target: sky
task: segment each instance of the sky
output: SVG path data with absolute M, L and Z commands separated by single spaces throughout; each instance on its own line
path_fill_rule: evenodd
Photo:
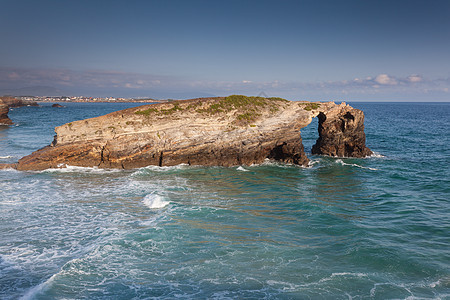
M 450 101 L 450 0 L 370 0 L 341 1 L 331 0 L 289 1 L 239 0 L 204 1 L 190 0 L 143 1 L 133 0 L 122 1 L 16 0 L 0 0 L 0 92 L 37 87 L 51 87 L 66 95 L 169 98 L 177 99 L 236 94 L 277 96 L 292 100 L 329 101 Z

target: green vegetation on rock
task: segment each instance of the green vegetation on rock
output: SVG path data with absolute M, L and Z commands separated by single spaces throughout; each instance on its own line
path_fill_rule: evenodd
M 150 108 L 142 111 L 136 111 L 135 114 L 139 115 L 143 115 L 147 116 L 151 114 L 152 113 L 158 112 L 158 110 L 154 108 Z
M 174 103 L 172 108 L 168 109 L 161 109 L 160 113 L 167 115 L 171 114 L 177 111 L 181 111 L 183 110 L 179 105 L 178 103 Z
M 317 109 L 321 106 L 320 105 L 319 103 L 308 103 L 306 104 L 302 104 L 304 105 L 304 109 L 307 111 L 313 111 L 311 110 Z
M 260 114 L 257 113 L 253 111 L 254 112 L 247 112 L 239 115 L 235 118 L 240 121 L 245 121 L 249 122 L 250 121 L 254 121 Z
M 167 109 L 154 107 L 148 108 L 144 110 L 136 111 L 135 114 L 148 116 L 152 114 L 159 115 L 169 115 L 179 111 L 185 111 L 196 112 L 205 115 L 227 114 L 233 111 L 237 111 L 235 114 L 235 123 L 242 125 L 248 125 L 262 115 L 261 111 L 270 111 L 270 113 L 274 113 L 280 110 L 280 107 L 289 100 L 277 97 L 266 98 L 262 97 L 238 95 L 231 95 L 226 97 L 211 99 L 213 101 L 204 101 L 200 100 L 184 105 L 182 102 L 172 103 L 172 107 Z
M 256 112 L 265 108 L 269 109 L 272 114 L 279 110 L 279 106 L 284 102 L 288 102 L 288 100 L 276 97 L 269 98 L 239 95 L 230 95 L 204 108 L 197 109 L 196 112 L 212 115 L 220 113 L 226 113 L 238 109 L 239 113 L 236 117 L 236 122 L 242 125 L 256 120 L 261 114 Z

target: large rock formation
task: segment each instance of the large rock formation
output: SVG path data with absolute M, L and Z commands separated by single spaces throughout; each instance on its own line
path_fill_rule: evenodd
M 235 95 L 227 97 L 207 98 L 148 105 L 128 109 L 95 118 L 72 122 L 55 128 L 56 135 L 52 145 L 43 148 L 19 160 L 16 167 L 20 170 L 37 170 L 60 167 L 64 164 L 78 166 L 97 166 L 103 168 L 120 168 L 129 169 L 151 165 L 170 166 L 183 163 L 191 165 L 220 166 L 247 165 L 261 163 L 268 158 L 278 161 L 303 165 L 307 165 L 308 159 L 305 155 L 299 130 L 311 122 L 312 118 L 319 114 L 330 115 L 337 115 L 344 110 L 354 111 L 349 106 L 331 103 L 292 102 L 278 98 L 247 97 Z
M 326 113 L 320 112 L 318 116 L 319 122 L 318 130 L 319 132 L 319 137 L 316 143 L 312 148 L 312 153 L 337 157 L 365 157 L 371 155 L 372 151 L 365 146 L 364 119 L 364 115 L 362 111 L 350 107 L 350 106 L 346 106 L 339 110 L 330 111 Z
M 0 100 L 0 125 L 12 125 L 13 123 L 9 117 L 8 116 L 9 109 L 8 105 L 3 102 L 1 98 Z
M 4 97 L 0 97 L 1 100 L 3 100 L 3 102 L 11 108 L 12 107 L 35 106 L 39 106 L 38 102 L 32 101 L 18 99 L 10 96 L 2 96 Z

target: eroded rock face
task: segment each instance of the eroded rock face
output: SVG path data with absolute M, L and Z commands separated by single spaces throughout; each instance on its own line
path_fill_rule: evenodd
M 11 125 L 13 124 L 12 120 L 8 117 L 9 108 L 0 98 L 0 125 Z
M 345 104 L 341 109 L 326 113 L 321 112 L 318 116 L 319 122 L 318 130 L 319 132 L 319 137 L 316 143 L 312 148 L 312 153 L 337 157 L 365 157 L 371 155 L 372 151 L 365 146 L 364 115 L 362 111 L 353 108 Z
M 258 164 L 267 159 L 306 166 L 309 160 L 305 154 L 299 130 L 311 122 L 312 118 L 321 113 L 327 116 L 339 113 L 344 107 L 331 102 L 325 103 L 293 102 L 277 98 L 248 97 L 236 96 L 196 99 L 141 106 L 120 111 L 99 117 L 68 123 L 56 128 L 56 135 L 53 143 L 19 160 L 17 170 L 39 170 L 59 167 L 65 164 L 75 166 L 130 169 L 152 165 L 161 166 L 171 166 L 181 164 L 212 166 L 229 166 Z
M 307 165 L 308 160 L 304 152 L 299 130 L 311 121 L 310 112 L 305 110 L 299 103 L 278 99 L 254 98 L 235 96 L 236 97 L 197 99 L 141 106 L 116 112 L 100 117 L 68 123 L 55 129 L 57 134 L 52 145 L 39 150 L 19 160 L 18 170 L 37 170 L 55 167 L 65 164 L 79 166 L 97 166 L 103 168 L 118 168 L 131 169 L 150 165 L 167 166 L 182 164 L 210 166 L 226 166 L 258 164 L 268 158 L 283 162 Z

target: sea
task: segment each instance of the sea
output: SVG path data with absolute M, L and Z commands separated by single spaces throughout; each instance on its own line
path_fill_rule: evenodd
M 310 150 L 317 137 L 317 119 L 300 132 L 311 164 L 307 167 L 269 162 L 258 165 L 230 167 L 207 167 L 182 165 L 171 167 L 147 167 L 131 170 L 121 170 L 75 167 L 37 171 L 0 170 L 0 299 L 450 299 L 450 103 L 373 103 L 353 102 L 352 106 L 365 112 L 366 143 L 375 154 L 367 158 L 335 158 L 311 155 Z M 61 103 L 64 108 L 52 108 L 49 102 L 36 107 L 13 108 L 9 115 L 16 125 L 0 128 L 0 163 L 11 163 L 52 142 L 55 126 L 139 105 L 135 103 Z

